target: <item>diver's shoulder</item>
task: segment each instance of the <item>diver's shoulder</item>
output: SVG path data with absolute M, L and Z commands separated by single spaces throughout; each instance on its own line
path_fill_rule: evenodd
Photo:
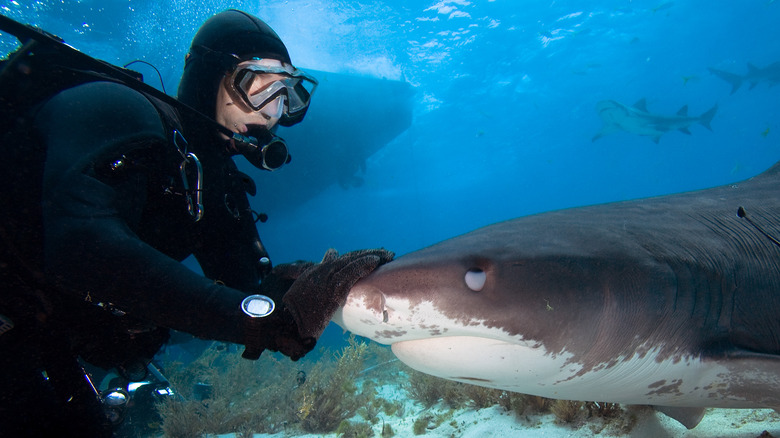
M 142 110 L 149 110 L 154 111 L 154 106 L 143 94 L 124 84 L 110 81 L 95 81 L 78 85 L 64 90 L 55 95 L 47 104 L 76 106 L 85 110 L 90 107 L 105 110 L 112 110 L 124 112 Z
M 61 91 L 46 102 L 38 114 L 44 118 L 68 119 L 71 123 L 91 125 L 98 128 L 102 126 L 111 126 L 115 129 L 130 130 L 156 131 L 163 132 L 164 126 L 159 113 L 153 103 L 142 93 L 126 85 L 117 82 L 105 81 L 95 81 L 86 83 Z

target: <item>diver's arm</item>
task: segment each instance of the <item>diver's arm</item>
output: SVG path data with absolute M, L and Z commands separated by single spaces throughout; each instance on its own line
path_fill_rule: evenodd
M 95 175 L 94 166 L 101 155 L 135 147 L 166 146 L 166 135 L 156 110 L 142 95 L 123 86 L 111 83 L 90 83 L 62 92 L 43 107 L 35 121 L 47 146 L 47 161 L 44 179 L 44 210 L 46 266 L 48 278 L 61 288 L 79 295 L 82 299 L 113 304 L 118 309 L 161 326 L 188 332 L 200 337 L 243 343 L 243 325 L 247 317 L 240 310 L 239 304 L 246 294 L 204 278 L 139 239 L 128 224 L 137 219 L 145 201 L 147 180 L 144 172 L 136 172 L 116 184 L 107 184 Z

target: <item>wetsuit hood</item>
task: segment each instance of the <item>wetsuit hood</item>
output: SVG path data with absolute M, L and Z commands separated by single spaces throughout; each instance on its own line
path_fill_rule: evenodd
M 210 117 L 214 118 L 216 109 L 216 98 L 220 81 L 225 74 L 233 70 L 238 63 L 253 58 L 270 58 L 291 64 L 289 54 L 284 44 L 276 33 L 263 21 L 247 13 L 232 9 L 217 14 L 210 18 L 203 24 L 194 37 L 187 55 L 183 74 L 178 89 L 178 99 Z

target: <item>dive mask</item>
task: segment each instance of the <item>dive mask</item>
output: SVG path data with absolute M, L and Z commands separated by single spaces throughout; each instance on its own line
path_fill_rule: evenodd
M 279 115 L 279 123 L 283 126 L 291 126 L 301 121 L 305 115 L 309 105 L 311 96 L 318 84 L 316 79 L 291 65 L 270 59 L 255 59 L 240 63 L 231 74 L 229 83 L 233 90 L 251 110 L 274 113 Z M 261 76 L 266 74 L 275 74 L 283 77 L 265 84 Z

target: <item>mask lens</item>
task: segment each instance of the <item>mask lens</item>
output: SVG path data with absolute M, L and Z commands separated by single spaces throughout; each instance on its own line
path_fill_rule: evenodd
M 305 80 L 295 79 L 290 81 L 288 89 L 289 103 L 288 102 L 289 113 L 294 114 L 300 111 L 305 110 L 308 106 L 311 94 L 314 90 L 314 83 Z
M 283 115 L 285 108 L 285 102 L 286 100 L 284 95 L 279 95 L 271 101 L 264 105 L 260 110 L 261 113 L 270 120 L 277 121 Z
M 241 69 L 235 76 L 233 83 L 233 88 L 247 105 L 254 111 L 258 111 L 280 96 L 286 93 L 286 85 L 281 81 L 273 81 L 267 84 L 263 84 L 262 74 L 248 69 Z
M 277 61 L 278 65 L 258 64 L 264 60 L 257 60 L 258 63 L 251 63 L 255 61 L 246 61 L 247 64 L 240 64 L 238 69 L 232 74 L 231 85 L 233 89 L 252 110 L 257 111 L 263 110 L 264 114 L 273 117 L 277 112 L 276 108 L 265 110 L 264 107 L 280 96 L 284 96 L 284 104 L 279 117 L 279 123 L 284 126 L 291 126 L 301 121 L 305 115 L 309 105 L 310 99 L 318 84 L 315 78 L 289 65 L 282 65 Z M 263 75 L 276 75 L 283 78 L 267 83 L 271 78 L 263 78 Z

